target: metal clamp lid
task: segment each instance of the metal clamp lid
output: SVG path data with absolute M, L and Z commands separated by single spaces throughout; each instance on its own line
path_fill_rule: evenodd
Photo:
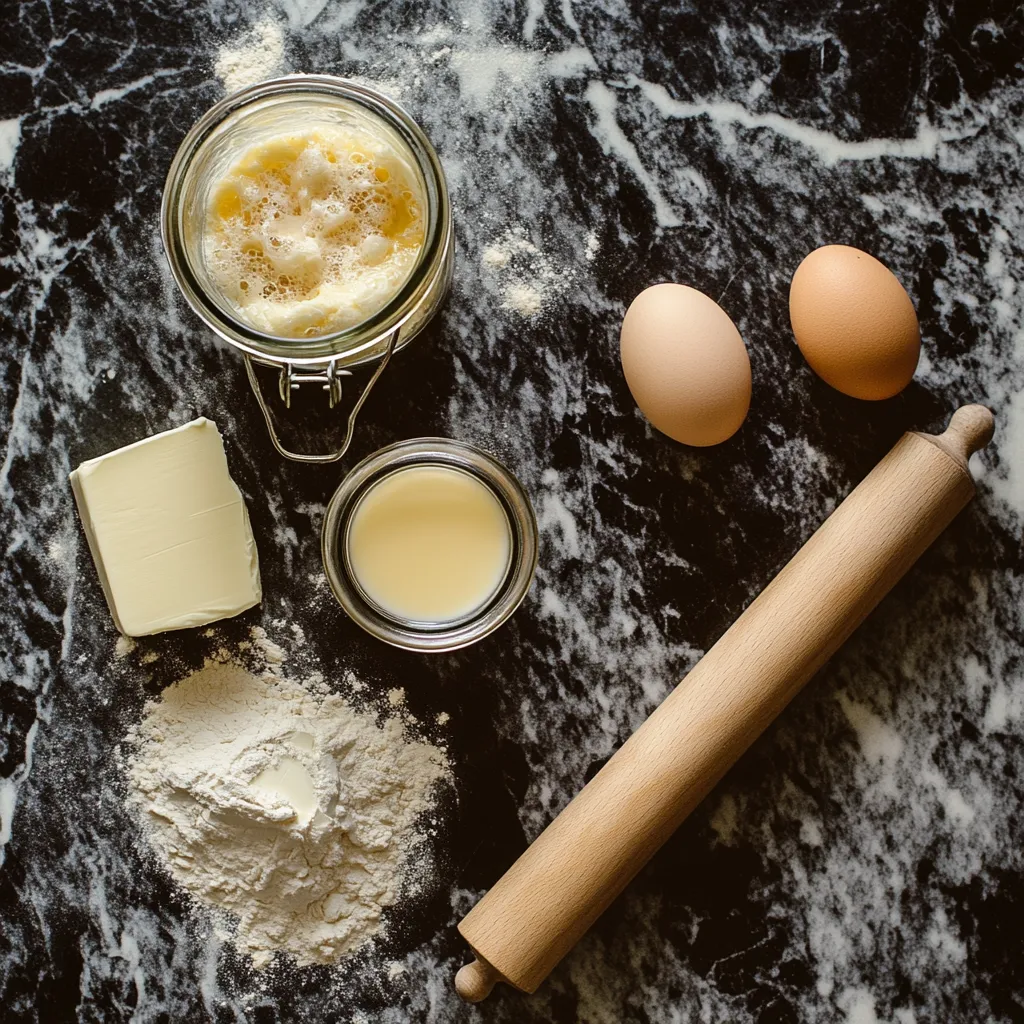
M 276 431 L 270 409 L 265 399 L 256 374 L 253 357 L 246 353 L 245 361 L 248 378 L 264 417 L 271 440 L 278 453 L 291 460 L 304 463 L 332 463 L 342 459 L 351 443 L 358 414 L 373 387 L 387 366 L 396 347 L 401 328 L 393 331 L 389 337 L 385 352 L 348 416 L 346 433 L 341 447 L 332 453 L 322 454 L 307 454 L 290 451 L 283 446 Z M 279 380 L 279 392 L 286 409 L 291 406 L 291 391 L 303 383 L 319 382 L 329 394 L 329 405 L 332 409 L 340 402 L 342 395 L 342 377 L 351 376 L 351 371 L 338 368 L 337 359 L 331 359 L 323 371 L 310 373 L 297 372 L 293 364 L 286 362 L 281 366 Z

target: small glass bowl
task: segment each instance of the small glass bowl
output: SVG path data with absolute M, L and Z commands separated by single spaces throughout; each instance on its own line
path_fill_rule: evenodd
M 327 505 L 321 540 L 324 569 L 332 591 L 348 616 L 370 634 L 396 647 L 414 651 L 443 652 L 463 648 L 489 635 L 508 619 L 525 598 L 534 577 L 538 555 L 538 530 L 535 515 L 525 490 L 508 469 L 485 451 L 463 442 L 441 438 L 419 438 L 396 443 L 369 455 L 347 475 Z M 351 518 L 362 497 L 376 483 L 395 472 L 417 466 L 442 466 L 467 472 L 488 487 L 504 510 L 510 528 L 511 554 L 503 580 L 488 601 L 465 618 L 435 622 L 415 621 L 394 616 L 368 599 L 351 570 L 347 549 L 347 539 Z

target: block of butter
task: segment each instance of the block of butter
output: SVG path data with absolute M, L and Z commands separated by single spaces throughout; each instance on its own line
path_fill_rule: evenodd
M 204 417 L 83 463 L 69 476 L 90 548 L 116 627 L 130 637 L 201 625 L 238 614 L 262 601 L 256 546 L 243 496 L 230 476 L 222 440 L 216 424 Z

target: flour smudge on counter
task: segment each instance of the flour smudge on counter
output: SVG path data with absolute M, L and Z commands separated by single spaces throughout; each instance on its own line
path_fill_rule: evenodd
M 285 72 L 284 37 L 280 24 L 272 19 L 266 18 L 257 24 L 236 43 L 222 47 L 215 60 L 214 71 L 229 93 Z
M 502 282 L 502 297 L 501 308 L 514 311 L 527 318 L 535 316 L 544 310 L 554 297 L 564 293 L 576 276 L 572 265 L 555 261 L 528 238 L 522 227 L 509 229 L 492 241 L 482 252 L 481 263 L 483 268 Z

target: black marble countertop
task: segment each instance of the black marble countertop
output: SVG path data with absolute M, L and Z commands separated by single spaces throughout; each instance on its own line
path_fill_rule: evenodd
M 0 42 L 0 538 L 0 1016 L 6 1021 L 728 1021 L 963 1022 L 1024 1020 L 1024 583 L 1024 327 L 1019 282 L 1024 276 L 1024 30 L 1020 5 L 997 2 L 628 4 L 619 0 L 174 2 L 27 1 L 6 7 Z M 458 245 L 454 292 L 433 325 L 396 359 L 364 410 L 351 460 L 410 435 L 451 435 L 492 449 L 520 475 L 538 511 L 543 552 L 534 588 L 515 618 L 488 640 L 454 655 L 423 657 L 387 649 L 350 624 L 322 587 L 318 533 L 324 505 L 345 470 L 288 464 L 273 453 L 237 353 L 216 341 L 183 304 L 168 273 L 156 224 L 164 174 L 187 127 L 239 78 L 316 70 L 371 80 L 404 103 L 433 139 L 450 179 Z M 293 622 L 306 634 L 299 656 L 332 678 L 353 669 L 379 697 L 401 685 L 421 722 L 451 716 L 431 737 L 449 746 L 457 777 L 434 888 L 395 916 L 386 959 L 255 973 L 154 865 L 128 811 L 117 749 L 145 702 L 220 643 L 192 632 L 148 638 L 121 659 L 66 481 L 78 462 L 199 415 L 217 420 L 259 538 L 264 605 L 218 628 L 236 642 L 258 623 L 283 643 Z M 460 1004 L 450 982 L 467 953 L 454 924 L 641 721 L 906 428 L 939 429 L 959 403 L 985 400 L 998 415 L 995 444 L 973 460 L 980 495 L 657 856 L 534 997 L 503 989 L 476 1009 Z M 633 404 L 617 363 L 618 328 L 627 303 L 645 286 L 666 279 L 692 284 L 718 300 L 742 330 L 754 368 L 752 413 L 738 436 L 714 449 L 687 449 L 650 430 Z M 786 309 L 789 278 L 805 253 L 826 242 L 850 242 L 881 257 L 911 292 L 923 327 L 923 356 L 915 382 L 899 397 L 875 405 L 842 397 L 813 376 L 793 342 Z

